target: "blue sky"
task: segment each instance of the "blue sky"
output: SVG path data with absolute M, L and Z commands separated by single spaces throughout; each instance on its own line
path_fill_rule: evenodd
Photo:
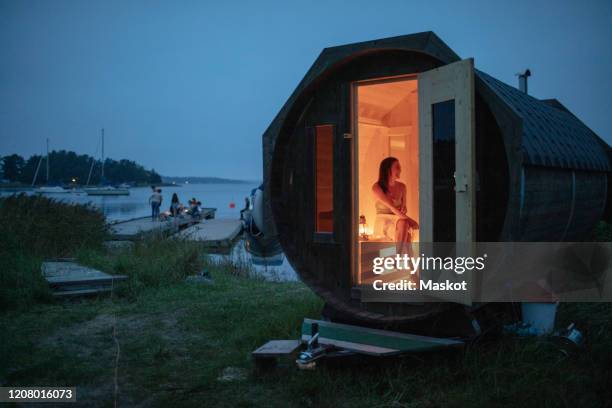
M 16 152 L 26 156 L 43 151 L 46 136 L 51 139 L 52 148 L 95 154 L 101 126 L 106 127 L 106 156 L 133 159 L 166 175 L 195 175 L 261 179 L 261 135 L 323 47 L 430 30 L 434 31 L 462 57 L 475 57 L 476 67 L 512 85 L 516 85 L 515 73 L 527 67 L 531 68 L 530 93 L 539 98 L 557 98 L 610 144 L 612 140 L 612 1 L 515 1 L 509 2 L 469 1 L 250 1 L 38 1 L 0 0 L 0 155 Z

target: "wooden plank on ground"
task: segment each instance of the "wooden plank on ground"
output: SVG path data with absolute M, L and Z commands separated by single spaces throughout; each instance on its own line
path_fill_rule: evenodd
M 127 279 L 126 275 L 112 275 L 72 262 L 66 261 L 60 262 L 54 261 L 52 262 L 43 262 L 41 268 L 41 272 L 43 276 L 55 291 L 54 295 L 58 295 L 62 296 L 69 295 L 80 295 L 108 291 L 115 282 Z
M 256 358 L 278 357 L 287 356 L 291 355 L 299 348 L 301 344 L 300 340 L 272 340 L 252 352 L 252 356 Z
M 308 341 L 311 337 L 313 324 L 318 324 L 319 344 L 329 344 L 360 353 L 379 356 L 399 354 L 405 352 L 416 352 L 448 347 L 458 347 L 463 346 L 463 342 L 459 340 L 429 337 L 363 327 L 309 319 L 305 319 L 302 326 L 302 341 Z
M 49 262 L 42 262 L 41 271 L 46 280 L 50 283 L 58 284 L 75 281 L 82 282 L 91 282 L 100 280 L 117 278 L 122 279 L 126 277 L 122 275 L 114 276 L 95 269 L 84 266 L 74 262 L 58 262 L 53 261 Z

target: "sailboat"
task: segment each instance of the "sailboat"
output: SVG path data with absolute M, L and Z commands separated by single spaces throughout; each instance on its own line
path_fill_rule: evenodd
M 129 189 L 125 188 L 119 188 L 108 185 L 104 186 L 101 186 L 89 188 L 84 189 L 87 195 L 96 196 L 109 196 L 128 195 L 130 194 Z M 104 179 L 104 128 L 102 128 L 101 133 L 101 180 L 103 183 Z M 90 173 L 87 184 L 89 184 L 89 179 L 91 176 L 91 168 Z M 92 170 L 93 168 L 93 161 L 92 163 Z
M 41 156 L 38 163 L 33 179 L 32 183 L 32 187 L 36 186 L 35 185 L 42 161 L 46 158 L 46 175 L 47 185 L 39 187 L 34 189 L 34 192 L 40 194 L 44 194 L 69 193 L 70 191 L 65 189 L 60 186 L 49 186 L 50 174 L 49 147 L 49 140 L 47 137 L 46 142 L 47 149 L 46 156 Z

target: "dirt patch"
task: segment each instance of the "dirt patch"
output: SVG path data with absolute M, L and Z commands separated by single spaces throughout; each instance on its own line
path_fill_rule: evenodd
M 169 350 L 180 358 L 188 358 L 189 354 L 185 342 L 189 340 L 193 335 L 184 331 L 179 324 L 181 318 L 187 311 L 178 309 L 164 314 L 141 314 L 116 317 L 110 314 L 101 314 L 92 319 L 65 327 L 42 339 L 37 343 L 40 348 L 60 348 L 65 354 L 73 356 L 85 364 L 100 368 L 100 375 L 93 384 L 82 385 L 78 387 L 78 400 L 83 401 L 95 401 L 103 405 L 112 401 L 114 392 L 114 370 L 117 347 L 113 337 L 113 329 L 116 325 L 116 331 L 121 351 L 119 362 L 119 390 L 118 401 L 127 406 L 137 406 L 144 401 L 126 401 L 138 387 L 130 381 L 129 357 L 126 353 L 126 348 L 131 341 L 146 335 L 156 336 L 165 345 L 165 349 Z
M 101 314 L 90 320 L 59 329 L 54 333 L 40 341 L 39 345 L 43 347 L 72 345 L 78 348 L 91 349 L 92 353 L 101 351 L 89 345 L 95 345 L 104 340 L 113 341 L 113 329 L 116 325 L 116 331 L 119 341 L 125 338 L 140 334 L 147 330 L 154 330 L 165 340 L 172 343 L 177 341 L 183 336 L 177 322 L 185 312 L 184 310 L 176 310 L 162 315 L 144 314 L 125 316 L 116 316 L 109 314 Z M 92 343 L 83 341 L 83 339 L 95 340 Z

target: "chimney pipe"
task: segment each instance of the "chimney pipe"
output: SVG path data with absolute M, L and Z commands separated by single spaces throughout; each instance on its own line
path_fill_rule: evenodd
M 531 70 L 527 69 L 522 73 L 518 73 L 517 75 L 519 79 L 519 90 L 524 93 L 528 94 L 528 79 L 531 75 Z

